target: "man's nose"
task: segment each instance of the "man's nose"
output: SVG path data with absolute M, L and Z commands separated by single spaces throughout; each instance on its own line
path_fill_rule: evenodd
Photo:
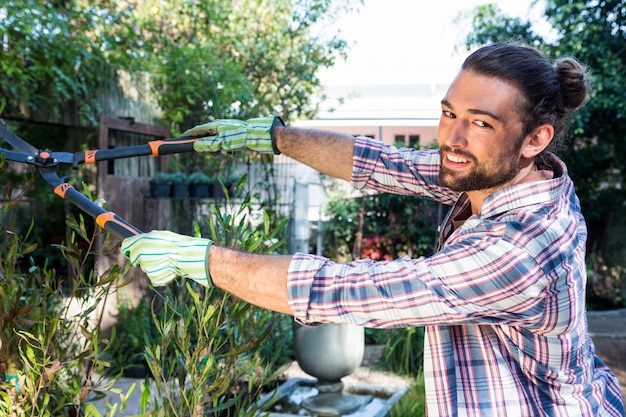
M 448 146 L 452 148 L 462 148 L 467 146 L 468 140 L 467 140 L 469 132 L 469 123 L 461 120 L 457 119 L 450 126 L 445 135 L 444 139 L 444 143 Z

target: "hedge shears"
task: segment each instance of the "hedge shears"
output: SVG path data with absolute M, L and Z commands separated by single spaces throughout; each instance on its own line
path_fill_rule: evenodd
M 140 156 L 151 156 L 156 157 L 164 155 L 190 152 L 194 151 L 193 144 L 201 137 L 185 137 L 155 140 L 140 145 L 104 150 L 90 150 L 82 152 L 54 152 L 38 149 L 4 127 L 0 132 L 0 137 L 18 151 L 13 151 L 0 148 L 0 156 L 4 155 L 6 160 L 27 164 L 36 167 L 43 178 L 52 188 L 57 196 L 69 201 L 86 213 L 94 218 L 97 224 L 120 240 L 142 232 L 114 213 L 104 209 L 81 193 L 57 174 L 56 169 L 60 164 L 70 165 L 75 170 L 82 164 L 94 164 L 99 161 L 103 161 Z

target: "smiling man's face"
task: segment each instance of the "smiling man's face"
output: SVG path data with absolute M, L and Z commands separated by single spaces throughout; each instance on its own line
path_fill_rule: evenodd
M 470 72 L 462 71 L 454 80 L 442 101 L 442 114 L 440 119 L 438 136 L 441 156 L 440 184 L 458 192 L 483 190 L 494 191 L 513 181 L 520 171 L 520 161 L 523 138 L 523 124 L 518 113 L 520 94 L 517 88 L 500 80 Z

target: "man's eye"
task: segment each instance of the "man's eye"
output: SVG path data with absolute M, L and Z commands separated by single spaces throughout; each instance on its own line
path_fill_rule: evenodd
M 442 113 L 445 117 L 451 118 L 455 118 L 454 112 L 453 114 L 452 112 L 445 110 L 443 110 Z
M 491 125 L 481 120 L 476 120 L 474 123 L 479 126 L 482 127 L 488 128 L 492 126 Z

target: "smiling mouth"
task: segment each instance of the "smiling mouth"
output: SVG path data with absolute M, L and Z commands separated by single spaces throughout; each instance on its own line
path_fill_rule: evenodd
M 467 159 L 461 156 L 453 154 L 448 152 L 447 154 L 446 152 L 446 157 L 448 161 L 455 163 L 463 164 L 471 162 Z

